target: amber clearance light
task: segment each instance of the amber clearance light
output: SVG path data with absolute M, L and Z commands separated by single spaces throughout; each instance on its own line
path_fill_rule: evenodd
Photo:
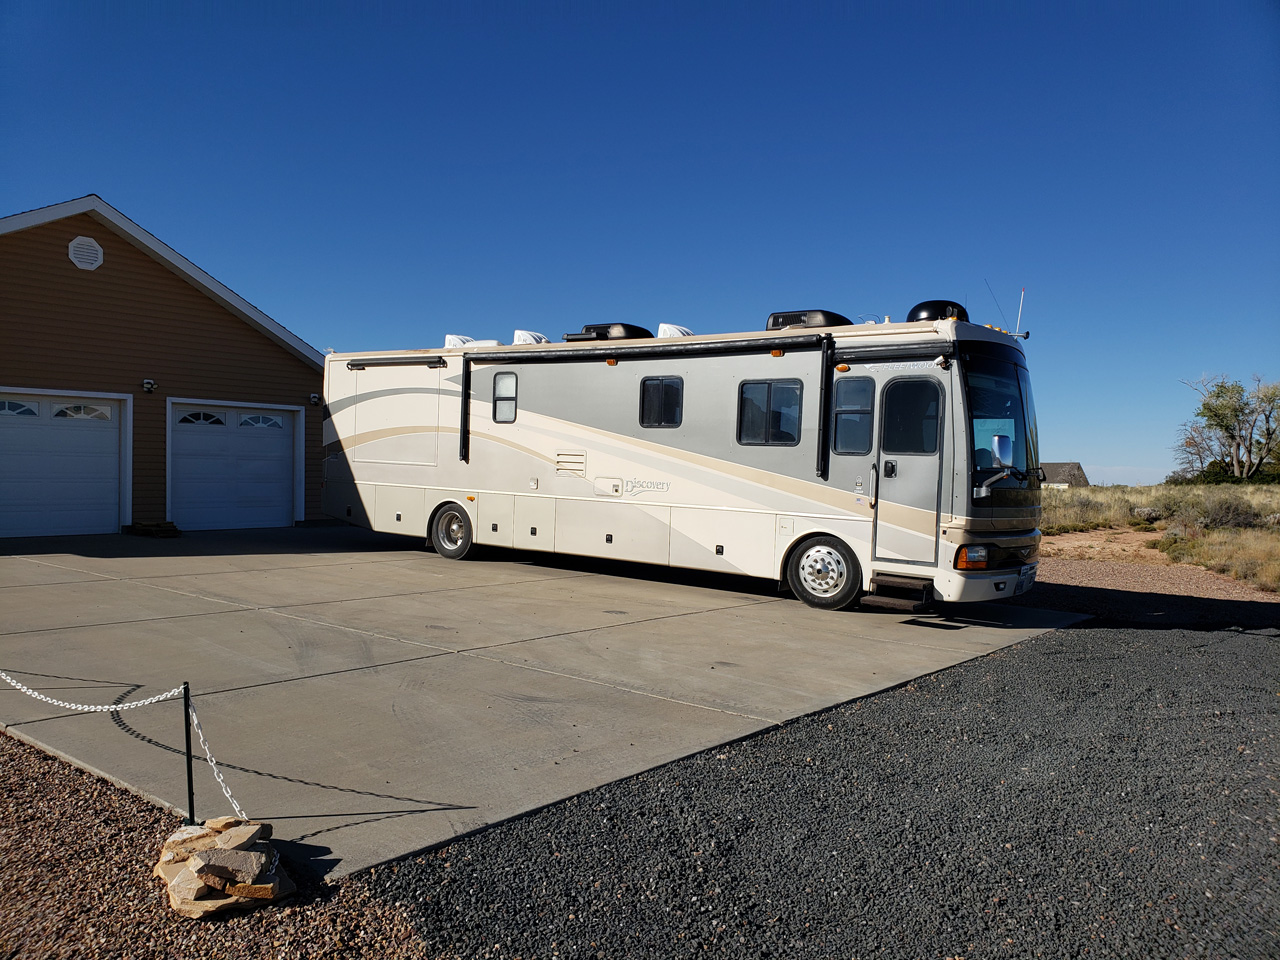
M 957 554 L 955 565 L 957 569 L 979 570 L 988 569 L 988 547 L 981 545 L 967 545 L 961 547 Z

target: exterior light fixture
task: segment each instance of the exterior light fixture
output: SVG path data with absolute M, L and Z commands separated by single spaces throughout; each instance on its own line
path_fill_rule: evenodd
M 146 393 L 153 393 L 157 386 L 156 380 L 147 378 L 142 380 L 141 386 Z

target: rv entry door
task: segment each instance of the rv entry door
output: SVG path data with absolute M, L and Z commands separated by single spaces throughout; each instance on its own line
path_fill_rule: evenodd
M 876 503 L 873 521 L 873 559 L 932 566 L 937 564 L 944 402 L 945 394 L 942 381 L 933 375 L 893 370 L 908 364 L 873 364 L 879 381 L 880 411 L 875 462 Z

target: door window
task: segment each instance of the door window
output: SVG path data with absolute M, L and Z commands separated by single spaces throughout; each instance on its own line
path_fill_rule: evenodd
M 884 390 L 882 451 L 887 454 L 935 454 L 938 450 L 941 398 L 941 392 L 935 380 L 897 380 L 890 383 Z

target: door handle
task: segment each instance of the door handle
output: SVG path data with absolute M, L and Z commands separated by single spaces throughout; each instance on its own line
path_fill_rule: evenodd
M 872 493 L 870 507 L 873 511 L 876 507 L 878 499 L 879 477 L 879 469 L 877 464 L 873 463 L 871 466 L 872 480 Z
M 886 460 L 884 463 L 884 477 L 887 479 L 891 479 L 896 477 L 896 461 Z

